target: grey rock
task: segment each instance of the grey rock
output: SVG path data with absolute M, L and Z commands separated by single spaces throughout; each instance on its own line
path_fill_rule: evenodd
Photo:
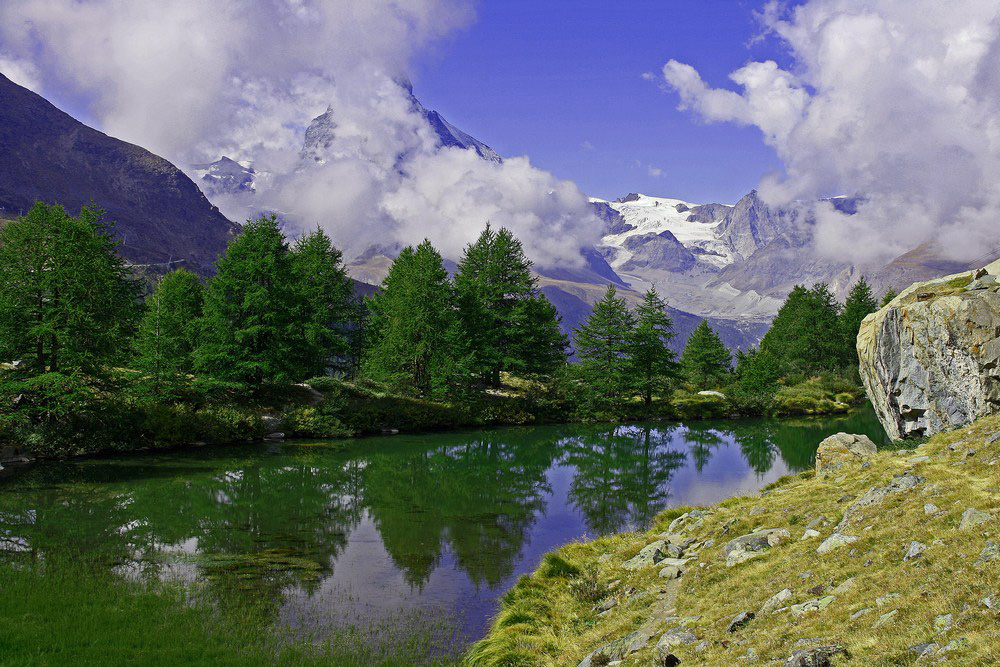
M 935 633 L 941 634 L 950 630 L 953 624 L 953 617 L 951 613 L 937 616 L 934 620 Z
M 855 612 L 850 616 L 850 620 L 855 620 L 871 612 L 873 610 L 870 608 L 864 608 Z
M 873 626 L 873 628 L 878 628 L 890 622 L 895 619 L 898 614 L 898 610 L 893 610 L 889 612 L 880 616 Z
M 911 465 L 915 465 L 926 462 L 930 461 L 930 456 L 918 456 L 907 460 L 907 464 Z
M 996 442 L 1000 441 L 1000 432 L 996 432 L 990 436 L 985 440 L 986 444 L 992 444 Z
M 613 598 L 609 598 L 596 605 L 592 610 L 598 613 L 602 613 L 608 611 L 616 606 L 617 606 L 617 600 Z
M 820 532 L 812 529 L 806 529 L 800 539 L 803 540 L 814 538 L 820 536 Z
M 918 657 L 922 657 L 926 655 L 933 655 L 939 646 L 934 643 L 925 643 L 912 646 L 907 649 L 908 652 L 917 655 Z
M 838 645 L 830 645 L 803 649 L 795 652 L 784 662 L 784 667 L 831 667 L 834 663 L 834 659 L 838 657 L 851 658 L 845 647 Z
M 808 600 L 800 604 L 790 606 L 790 611 L 793 616 L 799 617 L 809 613 L 820 611 L 828 606 L 835 600 L 835 596 L 830 595 L 819 598 Z
M 674 628 L 664 633 L 657 642 L 655 649 L 657 656 L 661 658 L 670 652 L 670 649 L 676 646 L 689 645 L 699 641 L 697 636 L 688 630 L 681 628 Z
M 892 303 L 864 319 L 857 340 L 860 370 L 864 385 L 882 424 L 891 438 L 897 439 L 910 435 L 928 435 L 965 426 L 980 418 L 1000 411 L 1000 340 L 1000 295 L 992 290 L 966 291 L 928 298 L 923 295 L 941 291 L 950 280 L 971 275 L 964 273 L 914 285 L 902 292 Z M 987 268 L 991 276 L 1000 271 L 995 262 Z
M 924 478 L 913 475 L 903 475 L 896 478 L 888 485 L 884 487 L 873 487 L 860 498 L 855 501 L 845 512 L 835 531 L 839 532 L 850 523 L 859 512 L 881 502 L 889 495 L 909 491 L 923 482 Z
M 924 513 L 927 515 L 931 515 L 935 514 L 940 511 L 938 507 L 932 503 L 928 503 L 924 505 Z
M 885 606 L 887 604 L 900 597 L 899 593 L 890 593 L 883 596 L 876 598 L 876 602 L 879 607 Z
M 792 590 L 785 588 L 774 595 L 766 601 L 757 613 L 762 614 L 770 613 L 779 608 L 782 607 L 783 603 L 792 597 Z
M 646 568 L 655 565 L 667 557 L 665 551 L 667 543 L 663 540 L 658 540 L 646 546 L 634 557 L 622 564 L 622 568 L 629 570 L 637 570 Z
M 755 618 L 755 614 L 750 611 L 743 611 L 735 616 L 730 622 L 726 629 L 730 633 L 734 633 L 746 626 Z
M 989 609 L 1000 609 L 1000 594 L 993 594 L 993 595 L 985 597 L 981 600 L 981 604 Z
M 620 660 L 644 648 L 650 639 L 650 635 L 642 631 L 635 631 L 620 639 L 605 644 L 584 658 L 578 665 L 578 667 L 591 667 L 594 658 L 598 655 L 602 655 L 612 661 Z
M 1000 545 L 992 541 L 988 541 L 984 547 L 977 560 L 975 563 L 976 566 L 981 566 L 987 563 L 991 562 L 1000 558 Z
M 766 513 L 766 509 L 762 507 L 754 507 L 749 511 L 749 516 L 753 517 L 762 515 Z
M 916 541 L 912 541 L 907 549 L 903 558 L 904 561 L 912 561 L 921 558 L 923 554 L 927 549 L 927 545 Z
M 726 561 L 726 565 L 730 567 L 761 555 L 769 549 L 789 539 L 792 535 L 785 529 L 764 529 L 742 536 L 731 541 L 722 549 Z
M 877 453 L 877 447 L 871 439 L 864 435 L 849 434 L 841 432 L 828 437 L 820 442 L 816 455 L 816 471 L 821 472 L 838 469 L 845 463 L 859 462 Z
M 831 590 L 831 595 L 843 595 L 855 588 L 857 581 L 857 577 L 850 577 Z
M 855 536 L 844 535 L 839 533 L 835 533 L 822 542 L 820 546 L 815 551 L 821 555 L 850 544 L 856 542 L 859 538 Z
M 664 567 L 659 571 L 658 576 L 661 578 L 670 579 L 674 579 L 678 578 L 682 575 L 683 571 L 676 566 L 670 565 Z
M 969 507 L 962 515 L 959 529 L 964 530 L 975 527 L 993 520 L 991 515 Z

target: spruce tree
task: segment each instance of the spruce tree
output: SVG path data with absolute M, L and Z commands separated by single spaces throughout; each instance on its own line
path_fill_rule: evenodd
M 651 405 L 654 393 L 665 391 L 677 371 L 676 354 L 668 347 L 671 340 L 675 337 L 672 320 L 666 312 L 666 304 L 653 287 L 645 293 L 642 303 L 635 310 L 635 325 L 629 335 L 629 363 L 635 386 L 647 407 Z
M 93 205 L 83 208 L 78 217 L 70 217 L 62 207 L 36 203 L 26 216 L 5 226 L 0 233 L 0 360 L 22 360 L 35 375 L 50 371 L 100 373 L 110 364 L 124 360 L 138 315 L 139 287 L 116 252 L 117 243 L 112 238 L 102 210 Z
M 576 331 L 576 352 L 580 361 L 579 372 L 585 384 L 588 401 L 594 407 L 601 410 L 618 408 L 624 400 L 632 394 L 635 388 L 630 369 L 630 346 L 635 320 L 624 299 L 618 297 L 614 285 L 609 285 L 604 297 L 596 303 L 586 323 Z
M 765 414 L 770 407 L 778 388 L 778 382 L 781 376 L 781 370 L 777 361 L 771 353 L 754 348 L 751 348 L 745 352 L 739 349 L 736 354 L 736 365 L 734 371 L 735 382 L 730 391 L 730 397 L 739 410 L 745 414 L 756 415 Z
M 761 350 L 767 350 L 778 362 L 784 373 L 799 371 L 814 372 L 837 369 L 843 362 L 843 339 L 839 306 L 825 283 L 818 283 L 810 290 L 801 285 L 795 286 L 780 309 L 770 329 L 761 342 Z
M 369 315 L 366 336 L 368 342 L 361 369 L 367 377 L 425 396 L 441 397 L 459 390 L 465 382 L 468 371 L 468 356 L 466 338 L 457 316 L 454 293 L 440 255 L 427 240 L 416 247 L 406 247 L 392 264 L 379 292 L 369 300 Z
M 526 373 L 549 373 L 565 361 L 566 340 L 559 331 L 559 320 L 556 311 L 539 292 L 522 244 L 509 230 L 502 228 L 495 233 L 488 224 L 477 240 L 466 248 L 456 273 L 455 284 L 462 324 L 468 334 L 474 366 L 482 381 L 489 386 L 499 386 L 502 371 Z
M 194 368 L 194 353 L 198 340 L 198 331 L 203 305 L 203 286 L 197 275 L 184 269 L 179 269 L 164 276 L 146 302 L 136 341 L 136 366 L 152 375 L 157 384 L 179 373 L 191 373 Z
M 306 344 L 302 349 L 300 362 L 307 377 L 323 375 L 332 370 L 347 372 L 354 331 L 354 307 L 353 287 L 343 265 L 341 252 L 320 228 L 297 240 L 291 252 L 295 283 L 300 292 L 299 303 L 302 310 L 296 317 Z
M 217 264 L 217 273 L 208 283 L 205 292 L 201 339 L 195 354 L 195 369 L 219 379 L 243 383 L 256 390 L 268 384 L 282 384 L 303 379 L 307 371 L 301 364 L 301 351 L 307 344 L 296 316 L 300 311 L 301 290 L 297 288 L 290 252 L 275 215 L 271 215 L 248 221 L 239 236 L 231 242 Z
M 889 304 L 899 294 L 893 289 L 889 287 L 883 296 L 881 303 L 882 308 L 883 307 Z
M 724 385 L 729 377 L 732 361 L 730 353 L 719 337 L 706 320 L 702 320 L 687 342 L 680 361 L 681 369 L 685 380 L 697 388 L 705 389 L 714 388 Z
M 843 348 L 842 352 L 844 364 L 850 364 L 857 363 L 856 341 L 861 324 L 864 318 L 878 309 L 878 305 L 872 293 L 871 288 L 863 275 L 852 288 L 845 302 L 840 315 L 840 324 Z

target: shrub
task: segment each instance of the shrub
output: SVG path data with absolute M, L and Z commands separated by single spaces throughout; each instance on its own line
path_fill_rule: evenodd
M 581 571 L 579 567 L 568 561 L 557 554 L 553 553 L 548 553 L 544 557 L 541 565 L 539 569 L 539 575 L 544 578 L 573 578 L 581 575 Z
M 344 424 L 337 416 L 326 411 L 320 407 L 311 406 L 297 408 L 285 414 L 282 421 L 282 427 L 287 434 L 295 437 L 312 438 L 336 438 L 353 436 L 354 432 Z
M 732 410 L 729 400 L 713 395 L 704 395 L 688 393 L 683 391 L 676 391 L 672 401 L 672 408 L 677 417 L 689 419 L 705 419 L 726 417 Z
M 569 587 L 570 592 L 577 600 L 591 605 L 596 603 L 610 595 L 610 588 L 598 577 L 598 569 L 594 563 L 589 563 L 584 568 L 581 574 L 570 582 Z

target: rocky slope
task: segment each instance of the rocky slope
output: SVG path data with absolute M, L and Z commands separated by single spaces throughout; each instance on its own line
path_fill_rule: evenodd
M 900 438 L 910 435 L 928 435 L 966 425 L 980 417 L 1000 412 L 1000 260 L 982 269 L 915 284 L 905 290 L 889 304 L 864 320 L 857 342 L 862 378 L 882 423 L 891 437 Z
M 629 666 L 776 664 L 788 667 L 897 665 L 912 664 L 986 665 L 1000 663 L 1000 496 L 997 473 L 1000 462 L 1000 417 L 991 417 L 959 431 L 939 435 L 915 450 L 875 452 L 872 443 L 842 435 L 823 442 L 818 470 L 783 479 L 755 497 L 735 498 L 710 508 L 672 510 L 661 515 L 652 531 L 571 544 L 546 557 L 534 575 L 522 578 L 506 596 L 489 636 L 472 649 L 467 662 L 478 667 L 506 665 L 589 667 L 610 664 Z
M 213 206 L 194 183 L 172 164 L 140 147 L 112 138 L 73 119 L 38 95 L 12 82 L 0 73 L 0 213 L 16 216 L 30 208 L 36 200 L 64 205 L 73 215 L 92 200 L 107 210 L 108 219 L 116 222 L 115 233 L 122 241 L 120 253 L 132 263 L 157 265 L 161 268 L 180 265 L 203 274 L 211 273 L 214 260 L 239 229 Z

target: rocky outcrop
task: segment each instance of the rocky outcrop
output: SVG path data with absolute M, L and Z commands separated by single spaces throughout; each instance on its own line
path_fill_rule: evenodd
M 1000 291 L 996 278 L 1000 273 L 1000 260 L 980 270 L 913 285 L 880 310 L 864 319 L 857 341 L 861 375 L 870 398 L 887 433 L 895 440 L 910 435 L 927 435 L 964 426 L 981 417 L 1000 412 Z
M 816 455 L 816 472 L 822 472 L 836 469 L 847 463 L 859 462 L 877 452 L 877 447 L 871 439 L 864 435 L 847 434 L 842 432 L 825 438 L 819 445 Z

